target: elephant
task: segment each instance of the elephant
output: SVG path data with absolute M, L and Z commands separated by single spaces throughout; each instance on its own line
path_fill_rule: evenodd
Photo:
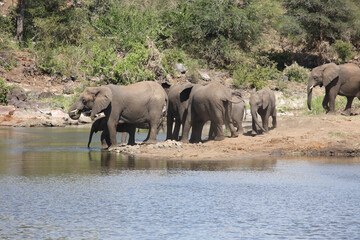
M 308 109 L 311 110 L 312 89 L 317 86 L 325 86 L 325 95 L 322 104 L 323 107 L 326 111 L 326 113 L 335 114 L 335 99 L 337 95 L 344 96 L 347 98 L 347 103 L 345 108 L 342 114 L 347 116 L 351 115 L 351 106 L 354 98 L 356 97 L 360 100 L 360 69 L 357 65 L 350 63 L 339 65 L 334 64 L 336 63 L 329 63 L 317 67 L 313 69 L 311 73 L 308 81 L 307 92 L 308 95 L 307 100 Z
M 237 129 L 237 133 L 240 134 L 244 133 L 243 132 L 243 129 L 242 124 L 243 120 L 246 116 L 246 109 L 245 102 L 239 92 L 233 92 L 233 94 L 232 101 L 233 101 L 231 113 L 231 118 L 235 128 Z
M 107 135 L 105 131 L 107 128 L 107 121 L 106 117 L 102 117 L 95 120 L 92 125 L 91 128 L 89 136 L 88 144 L 88 148 L 90 148 L 90 146 L 92 139 L 93 134 L 98 132 L 99 131 L 103 131 L 101 135 L 101 148 L 104 149 L 108 148 L 110 144 L 110 139 L 108 133 Z M 135 143 L 135 136 L 136 126 L 132 124 L 126 123 L 119 123 L 117 126 L 116 130 L 117 132 L 128 133 L 129 135 L 128 145 L 134 145 Z M 122 133 L 122 141 L 120 142 L 124 143 L 126 140 L 126 135 Z
M 242 123 L 246 116 L 246 110 L 245 101 L 244 101 L 240 92 L 233 92 L 232 94 L 232 98 L 233 104 L 232 102 L 231 119 L 232 121 L 237 133 L 242 135 L 243 131 Z M 212 124 L 210 127 L 209 136 L 209 140 L 212 140 L 214 137 L 214 127 Z
M 190 94 L 186 94 L 186 91 L 182 93 L 182 90 L 187 89 L 190 91 L 193 84 L 188 82 L 184 83 L 180 83 L 172 85 L 165 83 L 162 84 L 163 87 L 168 89 L 167 91 L 169 104 L 168 102 L 167 121 L 167 133 L 166 140 L 179 140 L 180 127 L 184 125 L 187 113 L 188 101 L 189 100 L 188 95 Z M 188 97 L 184 97 L 185 94 Z M 173 127 L 175 121 L 175 125 L 173 129 Z
M 202 130 L 205 122 L 210 120 L 214 130 L 214 140 L 219 141 L 225 139 L 224 133 L 222 128 L 223 124 L 228 125 L 231 132 L 231 137 L 237 137 L 238 135 L 231 121 L 231 115 L 232 97 L 231 90 L 219 83 L 214 82 L 206 85 L 195 84 L 184 89 L 181 93 L 185 99 L 189 98 L 188 110 L 183 129 L 183 133 L 181 141 L 186 143 L 190 141 L 188 139 L 190 128 L 192 128 L 192 132 L 190 142 L 195 143 L 200 142 Z
M 275 95 L 270 88 L 267 87 L 257 91 L 254 89 L 251 94 L 249 99 L 251 113 L 252 117 L 252 134 L 259 133 L 259 128 L 264 132 L 268 132 L 269 128 L 269 121 L 270 115 L 272 118 L 272 127 L 275 128 L 277 127 L 276 114 L 277 116 L 276 105 L 276 100 Z M 260 125 L 257 114 L 261 115 L 262 122 L 262 126 Z
M 107 121 L 107 129 L 104 130 L 105 134 L 109 134 L 110 143 L 109 150 L 110 150 L 117 145 L 116 132 L 116 129 L 120 119 L 123 123 L 140 124 L 148 123 L 149 129 L 148 137 L 143 142 L 148 144 L 157 142 L 157 128 L 159 125 L 163 116 L 166 112 L 167 108 L 168 100 L 167 94 L 160 84 L 152 81 L 144 81 L 126 86 L 108 85 L 97 87 L 87 87 L 80 95 L 76 101 L 69 109 L 68 113 L 70 117 L 75 120 L 79 118 L 81 113 L 90 115 L 93 120 L 96 115 L 102 112 L 104 113 Z

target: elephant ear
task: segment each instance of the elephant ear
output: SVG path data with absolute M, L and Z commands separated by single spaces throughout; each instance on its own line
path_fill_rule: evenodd
M 93 107 L 91 113 L 91 117 L 95 117 L 95 115 L 103 111 L 104 110 L 108 107 L 112 100 L 112 93 L 109 87 L 100 87 L 94 97 L 95 99 Z
M 329 84 L 335 79 L 339 76 L 340 67 L 333 63 L 328 63 L 330 64 L 327 64 L 324 70 L 322 75 L 323 81 L 323 86 L 325 87 Z
M 268 92 L 266 91 L 264 91 L 262 95 L 262 103 L 263 109 L 265 109 L 269 106 L 270 100 L 270 96 Z
M 188 100 L 190 96 L 192 90 L 194 86 L 192 85 L 188 85 L 186 86 L 185 86 L 183 90 L 180 93 L 180 101 L 183 102 Z

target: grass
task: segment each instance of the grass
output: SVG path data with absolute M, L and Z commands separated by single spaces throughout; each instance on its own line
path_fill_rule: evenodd
M 310 115 L 315 115 L 324 114 L 326 113 L 324 107 L 323 109 L 322 103 L 324 96 L 313 97 L 311 104 L 312 110 L 308 110 L 307 107 L 307 102 L 305 102 L 305 114 Z M 337 96 L 335 102 L 335 110 L 336 112 L 343 111 L 345 108 L 347 102 L 347 98 L 342 96 Z M 354 99 L 353 103 L 352 104 L 352 108 L 355 109 L 360 107 L 360 102 L 358 99 Z

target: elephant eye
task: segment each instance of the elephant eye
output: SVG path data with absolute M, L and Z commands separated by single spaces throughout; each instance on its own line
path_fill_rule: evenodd
M 82 98 L 82 102 L 85 106 L 86 102 L 85 98 Z

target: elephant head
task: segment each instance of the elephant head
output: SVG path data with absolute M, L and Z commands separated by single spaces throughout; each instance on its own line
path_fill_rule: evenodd
M 262 131 L 266 131 L 265 130 L 261 125 L 258 120 L 257 116 L 257 112 L 259 108 L 265 109 L 269 106 L 270 102 L 270 97 L 268 93 L 267 95 L 265 89 L 258 91 L 257 91 L 254 89 L 251 94 L 250 97 L 250 101 L 249 99 L 251 114 L 253 119 L 258 128 L 262 130 Z
M 327 86 L 333 81 L 339 77 L 340 67 L 333 63 L 328 63 L 330 64 L 325 64 L 317 67 L 313 69 L 311 73 L 308 81 L 307 92 L 308 95 L 307 100 L 308 109 L 311 110 L 312 90 L 315 86 L 325 87 Z
M 99 113 L 105 110 L 110 104 L 112 100 L 112 94 L 111 89 L 105 86 L 99 87 L 88 87 L 81 93 L 79 97 L 76 101 L 69 109 L 68 113 L 70 117 L 75 120 L 79 119 L 81 113 L 88 115 L 90 115 L 92 119 Z

